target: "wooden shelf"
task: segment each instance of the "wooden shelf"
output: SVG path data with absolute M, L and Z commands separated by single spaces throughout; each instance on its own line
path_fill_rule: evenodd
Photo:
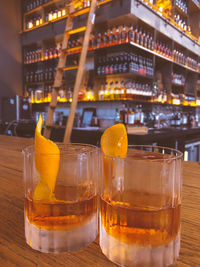
M 185 87 L 185 83 L 184 85 L 175 83 L 172 82 L 172 86 L 183 87 Z
M 64 15 L 66 16 L 62 16 L 61 18 L 55 19 L 51 21 L 45 22 L 42 24 L 38 26 L 34 27 L 30 29 L 24 29 L 25 34 L 27 32 L 28 32 L 39 29 L 39 28 L 52 24 L 52 23 L 60 21 L 68 17 L 68 15 Z
M 31 11 L 24 13 L 24 20 L 26 16 L 31 14 L 40 10 L 43 10 L 43 8 L 51 5 L 58 2 L 61 2 L 61 0 L 53 0 L 49 2 L 39 6 L 36 8 L 31 10 Z M 55 19 L 51 21 L 45 22 L 42 24 L 38 26 L 34 27 L 30 29 L 24 29 L 23 32 L 28 32 L 42 27 L 47 25 L 61 20 L 68 17 L 69 14 L 66 14 L 66 15 L 59 18 Z M 75 17 L 80 16 L 89 12 L 90 8 L 88 7 L 75 11 L 70 14 Z M 110 2 L 113 0 L 105 0 L 98 3 L 97 2 L 97 6 L 101 6 L 102 5 Z
M 96 78 L 103 79 L 101 78 L 106 77 L 115 78 L 117 76 L 122 76 L 127 78 L 128 77 L 134 77 L 132 76 L 144 78 L 151 80 L 155 79 L 154 78 L 153 76 L 145 75 L 140 74 L 136 72 L 129 72 L 127 73 L 117 73 L 109 74 L 101 75 L 97 75 Z

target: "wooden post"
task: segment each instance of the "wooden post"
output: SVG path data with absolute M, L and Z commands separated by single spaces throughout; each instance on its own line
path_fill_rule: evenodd
M 80 57 L 79 66 L 77 72 L 74 89 L 73 94 L 73 99 L 71 104 L 69 116 L 67 122 L 67 124 L 64 137 L 64 143 L 68 143 L 70 140 L 73 124 L 76 108 L 77 107 L 78 95 L 82 81 L 83 77 L 85 63 L 86 61 L 86 57 L 88 49 L 90 35 L 94 21 L 94 17 L 97 0 L 92 0 L 91 3 L 90 10 L 88 16 L 86 31 L 84 37 L 82 49 Z

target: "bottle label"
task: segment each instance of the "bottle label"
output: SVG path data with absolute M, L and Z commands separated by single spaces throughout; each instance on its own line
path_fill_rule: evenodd
M 130 31 L 128 34 L 129 41 L 133 41 L 134 43 L 134 39 L 135 35 L 133 31 Z
M 121 35 L 121 42 L 124 43 L 127 41 L 127 33 L 126 32 L 122 32 Z

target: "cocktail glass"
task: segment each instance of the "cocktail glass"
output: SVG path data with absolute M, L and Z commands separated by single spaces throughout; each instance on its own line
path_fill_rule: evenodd
M 147 266 L 169 266 L 178 258 L 180 247 L 180 223 L 181 201 L 181 171 L 182 153 L 176 150 L 164 147 L 148 146 L 129 146 L 126 158 L 112 157 L 102 155 L 102 174 L 103 178 L 100 184 L 100 246 L 104 254 L 113 262 L 122 266 L 146 267 Z
M 58 253 L 68 251 L 74 251 L 82 248 L 90 244 L 96 238 L 98 231 L 97 196 L 98 157 L 98 150 L 95 146 L 80 144 L 58 144 L 60 155 L 59 167 L 55 185 L 55 189 L 53 193 L 50 197 L 46 193 L 48 189 L 42 180 L 36 168 L 36 154 L 33 146 L 25 148 L 23 152 L 24 156 L 24 170 L 25 192 L 25 234 L 26 242 L 34 249 L 48 253 Z M 47 163 L 46 166 L 52 162 L 57 155 L 51 154 L 41 154 L 39 158 L 43 157 L 43 163 L 46 159 Z M 42 189 L 40 188 L 40 193 L 35 199 L 36 187 L 40 187 L 42 182 Z

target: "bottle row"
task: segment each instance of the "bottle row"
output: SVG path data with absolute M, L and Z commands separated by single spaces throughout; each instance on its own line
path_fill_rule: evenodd
M 30 87 L 28 87 L 27 90 L 28 95 L 26 96 L 30 98 L 31 103 L 44 103 L 49 102 L 51 101 L 51 97 L 52 89 L 53 89 L 52 85 L 46 85 L 43 87 L 39 86 L 35 87 L 36 86 Z M 94 95 L 94 91 L 90 88 L 86 88 L 86 86 L 83 86 L 79 92 L 78 95 L 78 101 L 92 101 L 96 100 Z M 72 88 L 61 88 L 58 93 L 57 101 L 60 102 L 72 102 L 73 90 Z
M 155 49 L 154 48 L 154 43 L 153 34 L 152 34 L 141 27 L 139 28 L 136 24 L 134 27 L 132 23 L 131 25 L 124 25 L 116 26 L 112 28 L 108 29 L 103 32 L 99 32 L 90 36 L 90 48 L 93 49 L 106 47 L 124 43 L 133 42 L 134 42 L 151 50 Z
M 116 26 L 107 30 L 106 29 L 104 33 L 100 32 L 94 34 L 93 32 L 90 36 L 89 50 L 92 50 L 112 46 L 121 44 L 126 43 L 133 42 L 140 45 L 145 47 L 150 50 L 153 50 L 159 54 L 170 59 L 187 66 L 197 71 L 200 71 L 200 62 L 196 59 L 186 55 L 186 53 L 180 50 L 175 48 L 173 51 L 169 44 L 165 43 L 162 41 L 158 40 L 154 43 L 153 37 L 150 33 L 138 28 L 137 25 L 134 28 L 133 25 L 128 26 L 126 25 L 119 25 L 121 26 Z M 25 52 L 24 57 L 24 63 L 28 64 L 41 61 L 59 57 L 62 49 L 62 45 L 58 42 L 54 47 L 50 47 L 43 50 L 40 48 L 33 50 Z M 73 49 L 67 53 L 69 54 L 78 53 L 80 52 L 83 40 L 82 36 L 77 36 L 76 34 L 76 38 L 70 39 L 68 42 L 68 49 L 75 48 L 77 47 L 77 49 Z
M 98 92 L 98 99 L 101 100 L 140 100 L 147 101 L 151 100 L 152 96 L 153 96 L 152 85 L 148 83 L 140 82 L 133 80 L 129 80 L 125 81 L 112 81 L 108 84 L 107 82 L 101 85 L 100 89 Z
M 55 75 L 56 73 L 57 67 L 47 67 L 44 69 L 38 69 L 33 72 L 34 71 L 27 71 L 25 74 L 25 82 L 26 84 L 31 83 L 46 82 L 53 81 L 55 79 Z
M 188 5 L 186 1 L 184 0 L 175 0 L 174 2 L 174 6 L 175 5 L 180 9 L 186 14 L 188 13 Z
M 52 0 L 35 0 L 31 1 L 26 1 L 26 2 L 24 6 L 24 11 L 27 12 L 28 12 L 44 4 L 51 1 Z M 65 16 L 66 14 L 66 10 L 63 5 L 63 7 L 59 6 L 58 9 L 52 9 L 48 14 L 48 20 L 45 21 L 50 21 L 54 19 L 60 18 L 61 16 Z M 83 0 L 85 1 L 80 1 L 79 9 L 80 8 L 84 8 L 90 6 L 90 0 Z M 63 8 L 65 10 L 63 14 L 62 12 Z
M 25 52 L 24 53 L 24 64 L 30 64 L 34 63 L 51 59 L 56 58 L 57 58 L 60 56 L 62 49 L 62 45 L 61 43 L 57 43 L 54 47 L 49 47 L 45 49 L 42 50 L 41 48 L 33 49 L 29 50 Z
M 45 13 L 44 21 L 41 15 L 35 15 L 32 17 L 31 18 L 27 18 L 26 23 L 26 29 L 31 29 L 35 27 L 37 27 L 45 23 L 50 22 L 55 20 L 60 19 L 66 16 L 67 14 L 66 8 L 61 6 L 60 7 L 57 11 L 57 9 L 53 10 L 50 11 Z
M 28 12 L 42 5 L 52 1 L 53 0 L 25 0 L 24 3 L 24 12 Z M 91 2 L 91 0 L 82 0 L 84 1 L 79 1 L 79 3 L 78 3 L 73 7 L 78 8 L 76 7 L 81 8 L 85 8 L 90 6 Z M 98 2 L 104 1 L 102 0 L 98 0 Z
M 186 31 L 190 33 L 191 33 L 191 26 L 188 24 L 187 19 L 183 18 L 180 14 L 176 13 L 174 15 L 174 20 L 177 25 L 184 31 Z
M 107 56 L 100 56 L 97 58 L 96 73 L 98 75 L 118 74 L 121 73 L 135 73 L 146 76 L 151 76 L 152 78 L 154 74 L 153 61 L 151 58 L 145 57 L 135 54 L 131 52 L 122 52 L 120 53 L 114 53 Z
M 37 7 L 42 5 L 46 3 L 52 1 L 50 0 L 25 0 L 24 3 L 24 12 L 28 12 L 33 9 L 37 8 Z
M 185 65 L 195 70 L 200 71 L 200 62 L 198 62 L 198 60 L 189 56 L 186 56 L 185 53 L 177 49 L 174 49 L 173 52 L 173 59 L 174 61 L 183 65 Z

